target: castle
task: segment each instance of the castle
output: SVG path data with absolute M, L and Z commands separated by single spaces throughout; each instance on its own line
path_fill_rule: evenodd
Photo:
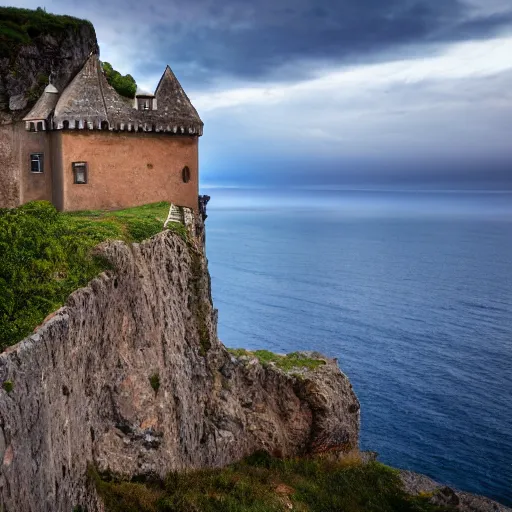
M 92 54 L 83 67 L 62 92 L 50 84 L 24 119 L 24 125 L 18 135 L 20 178 L 19 196 L 15 204 L 22 204 L 32 200 L 49 200 L 61 211 L 104 209 L 116 209 L 160 201 L 166 201 L 198 210 L 198 138 L 202 135 L 203 123 L 171 69 L 167 67 L 154 93 L 138 92 L 133 100 L 122 97 L 107 81 L 97 55 Z

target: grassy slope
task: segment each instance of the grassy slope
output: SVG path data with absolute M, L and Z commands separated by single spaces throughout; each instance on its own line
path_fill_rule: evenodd
M 19 341 L 32 332 L 35 327 L 41 323 L 47 315 L 64 304 L 69 294 L 85 284 L 109 266 L 105 261 L 93 255 L 93 248 L 103 241 L 115 239 L 131 242 L 139 242 L 161 231 L 170 205 L 164 202 L 118 211 L 106 212 L 96 211 L 69 213 L 59 213 L 49 202 L 31 202 L 18 208 L 0 210 L 0 351 Z M 177 225 L 172 227 L 186 237 L 184 226 Z
M 322 459 L 277 460 L 264 453 L 258 453 L 241 462 L 222 469 L 197 471 L 186 473 L 171 473 L 164 482 L 140 483 L 117 482 L 111 477 L 102 479 L 92 469 L 89 473 L 106 505 L 106 512 L 219 512 L 272 512 L 292 510 L 303 512 L 389 512 L 393 511 L 412 512 L 447 512 L 454 509 L 438 507 L 429 503 L 427 497 L 411 497 L 404 492 L 396 471 L 377 462 L 363 464 L 356 458 L 342 462 L 334 462 Z

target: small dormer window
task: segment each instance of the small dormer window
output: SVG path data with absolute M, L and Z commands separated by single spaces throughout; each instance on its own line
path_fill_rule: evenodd
M 139 97 L 137 98 L 138 104 L 138 110 L 147 111 L 153 110 L 153 98 L 147 97 Z
M 140 110 L 153 110 L 153 98 L 137 98 L 139 109 Z

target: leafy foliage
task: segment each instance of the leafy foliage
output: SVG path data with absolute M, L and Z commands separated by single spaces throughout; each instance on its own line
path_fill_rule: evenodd
M 11 7 L 0 7 L 0 57 L 12 57 L 16 52 L 17 48 L 25 44 L 30 44 L 32 40 L 42 35 L 51 34 L 55 35 L 71 29 L 75 30 L 84 25 L 88 25 L 94 30 L 90 22 L 69 16 L 64 16 L 47 13 L 44 9 L 40 8 L 34 10 Z
M 303 512 L 322 512 L 339 511 L 362 512 L 437 512 L 454 510 L 431 505 L 426 497 L 411 497 L 403 491 L 397 471 L 376 462 L 366 464 L 353 460 L 333 462 L 325 459 L 306 459 L 278 460 L 263 452 L 259 452 L 241 462 L 222 469 L 193 471 L 186 473 L 170 473 L 164 481 L 154 481 L 143 484 L 119 481 L 110 476 L 103 479 L 92 469 L 89 473 L 103 499 L 107 512 L 183 512 L 187 511 L 216 512 L 274 512 L 292 509 Z
M 120 95 L 129 98 L 134 98 L 135 96 L 137 87 L 134 78 L 129 74 L 122 76 L 118 71 L 114 70 L 111 64 L 107 62 L 103 62 L 102 67 L 108 82 Z
M 259 360 L 261 364 L 266 365 L 272 364 L 285 371 L 290 371 L 303 368 L 309 370 L 313 370 L 326 364 L 323 359 L 316 359 L 305 355 L 299 352 L 296 352 L 285 355 L 281 355 L 265 350 L 260 350 L 252 352 L 244 349 L 228 349 L 228 351 L 237 357 L 241 357 L 246 356 L 251 357 L 255 357 Z
M 0 351 L 19 341 L 30 333 L 50 313 L 62 305 L 70 293 L 85 284 L 109 266 L 105 260 L 93 254 L 93 247 L 106 240 L 119 239 L 128 242 L 139 242 L 161 231 L 170 205 L 164 202 L 113 212 L 94 211 L 90 212 L 59 213 L 50 202 L 38 201 L 25 204 L 17 209 L 0 209 Z

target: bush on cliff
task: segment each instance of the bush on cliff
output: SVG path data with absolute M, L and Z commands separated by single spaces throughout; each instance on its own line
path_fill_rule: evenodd
M 134 78 L 129 74 L 122 76 L 118 71 L 114 70 L 111 64 L 107 62 L 103 62 L 102 67 L 106 78 L 109 84 L 122 96 L 129 98 L 134 98 L 135 96 L 137 87 Z
M 64 304 L 69 294 L 89 281 L 108 267 L 106 261 L 93 255 L 93 247 L 106 240 L 119 239 L 128 242 L 139 242 L 161 231 L 170 205 L 164 202 L 113 212 L 89 212 L 59 213 L 49 201 L 30 202 L 16 209 L 0 209 L 0 351 L 19 341 L 31 333 L 36 326 L 42 323 L 46 316 Z
M 102 479 L 93 469 L 90 474 L 104 502 L 106 512 L 188 512 L 192 511 L 211 512 L 272 512 L 292 510 L 303 512 L 327 512 L 331 511 L 370 512 L 447 512 L 456 510 L 431 505 L 426 497 L 411 497 L 404 492 L 397 471 L 376 462 L 364 464 L 357 460 L 333 462 L 325 459 L 303 459 L 283 460 L 275 459 L 261 451 L 241 462 L 222 469 L 193 471 L 184 473 L 170 473 L 164 482 L 133 483 L 117 481 L 111 477 Z

